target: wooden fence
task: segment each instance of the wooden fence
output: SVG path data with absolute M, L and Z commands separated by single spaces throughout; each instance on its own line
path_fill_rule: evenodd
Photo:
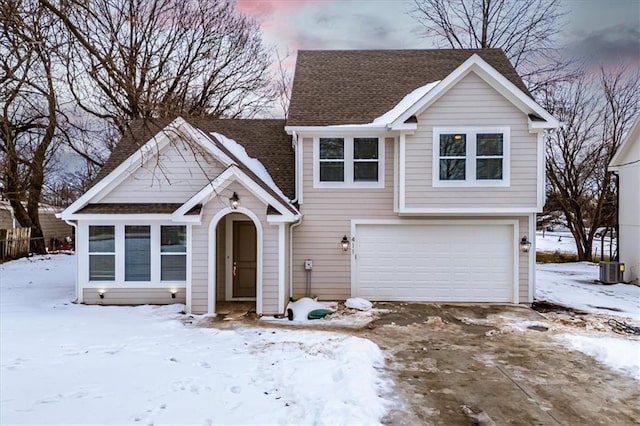
M 30 247 L 31 228 L 15 228 L 11 229 L 0 229 L 0 259 L 16 259 L 22 257 L 28 256 Z

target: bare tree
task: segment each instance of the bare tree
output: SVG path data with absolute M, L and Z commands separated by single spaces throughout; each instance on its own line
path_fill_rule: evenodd
M 272 58 L 263 44 L 257 22 L 237 12 L 233 0 L 91 0 L 71 0 L 61 1 L 39 0 L 41 4 L 55 14 L 67 30 L 73 43 L 68 55 L 67 74 L 71 91 L 82 110 L 113 123 L 123 132 L 131 119 L 164 117 L 178 114 L 203 115 L 222 117 L 251 116 L 260 111 L 276 97 L 268 72 Z
M 0 96 L 0 151 L 3 155 L 2 172 L 5 196 L 9 200 L 17 221 L 23 227 L 31 228 L 32 252 L 45 253 L 45 245 L 38 215 L 38 209 L 47 169 L 60 140 L 60 127 L 65 118 L 59 111 L 55 62 L 50 52 L 58 48 L 58 28 L 47 12 L 35 2 L 8 0 L 0 4 L 0 67 L 2 71 L 0 82 L 2 89 Z
M 441 47 L 458 48 L 501 48 L 524 80 L 532 92 L 538 91 L 540 84 L 565 78 L 566 62 L 559 59 L 553 48 L 553 38 L 559 31 L 563 14 L 560 10 L 560 0 L 414 0 L 414 7 L 410 13 L 423 26 L 425 36 L 433 38 Z
M 597 228 L 604 225 L 610 225 L 614 210 L 608 205 L 614 198 L 614 186 L 606 168 L 640 110 L 640 71 L 630 72 L 623 69 L 606 70 L 602 68 L 597 82 L 590 82 L 585 75 L 568 83 L 554 85 L 547 91 L 546 108 L 563 123 L 562 128 L 548 138 L 547 151 L 548 200 L 545 212 L 560 211 L 566 220 L 566 224 L 576 241 L 579 260 L 592 260 L 593 239 Z

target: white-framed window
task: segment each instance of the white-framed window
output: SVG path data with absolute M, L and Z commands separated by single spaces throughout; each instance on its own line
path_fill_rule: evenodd
M 88 249 L 88 272 L 88 287 L 97 287 L 107 280 L 111 286 L 160 287 L 184 287 L 187 277 L 189 234 L 187 225 L 164 224 L 160 223 L 150 224 L 137 220 L 131 222 L 103 223 L 86 226 Z
M 473 127 L 461 127 L 459 128 L 434 128 L 433 135 L 433 186 L 509 186 L 509 151 L 510 129 L 506 127 Z
M 88 250 L 89 254 L 89 279 L 92 281 L 115 281 L 115 226 L 89 226 L 88 234 L 89 234 Z
M 125 281 L 151 281 L 151 227 L 142 225 L 125 225 L 125 254 L 124 258 L 125 266 Z
M 384 138 L 373 136 L 355 136 L 353 137 L 318 137 L 314 139 L 313 153 L 314 163 L 314 188 L 329 188 L 362 187 L 380 188 L 384 187 Z
M 160 281 L 182 281 L 186 280 L 186 257 L 187 253 L 186 230 L 186 226 L 161 226 L 161 241 L 160 252 L 161 260 L 160 264 L 161 274 Z

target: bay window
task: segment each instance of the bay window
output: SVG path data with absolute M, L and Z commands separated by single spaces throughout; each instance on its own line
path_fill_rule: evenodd
M 161 281 L 184 281 L 186 278 L 186 226 L 161 226 L 161 244 L 160 248 L 161 262 Z
M 88 246 L 89 258 L 89 279 L 92 281 L 111 281 L 115 280 L 115 226 L 89 226 L 89 242 Z
M 188 238 L 187 225 L 146 225 L 121 223 L 113 225 L 89 225 L 85 228 L 87 232 L 88 256 L 87 263 L 88 281 L 93 282 L 95 286 L 102 286 L 105 280 L 116 286 L 168 286 L 184 286 L 187 276 Z

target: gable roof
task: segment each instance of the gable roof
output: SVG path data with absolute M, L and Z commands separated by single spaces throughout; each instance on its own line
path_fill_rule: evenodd
M 254 119 L 216 119 L 200 117 L 183 117 L 188 123 L 207 134 L 212 140 L 217 141 L 210 133 L 215 132 L 234 140 L 244 147 L 248 155 L 259 160 L 263 164 L 275 183 L 288 198 L 293 199 L 295 190 L 294 173 L 294 153 L 291 143 L 291 137 L 284 132 L 284 120 Z M 173 118 L 136 120 L 130 125 L 129 129 L 117 145 L 94 180 L 92 186 L 108 175 L 152 138 L 172 122 Z
M 435 49 L 431 50 L 401 50 L 299 51 L 297 59 L 287 126 L 319 126 L 370 123 L 397 105 L 407 94 L 428 83 L 444 79 L 474 54 L 478 55 L 530 98 L 528 90 L 501 49 Z

